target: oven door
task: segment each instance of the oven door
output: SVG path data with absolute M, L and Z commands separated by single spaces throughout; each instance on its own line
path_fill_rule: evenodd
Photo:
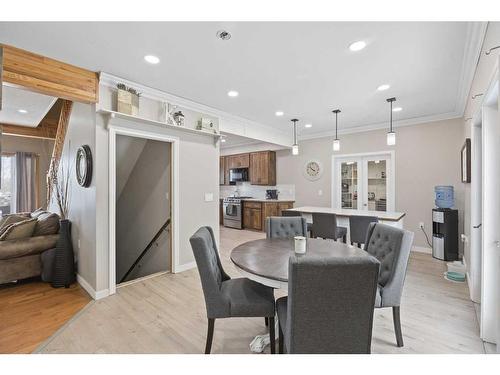
M 241 203 L 224 203 L 223 208 L 223 226 L 230 227 L 240 229 L 242 228 L 241 207 Z

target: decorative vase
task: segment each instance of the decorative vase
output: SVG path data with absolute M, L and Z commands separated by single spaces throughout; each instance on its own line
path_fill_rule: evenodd
M 63 287 L 68 288 L 75 280 L 75 274 L 74 255 L 71 237 L 71 222 L 67 219 L 60 220 L 60 225 L 59 238 L 56 245 L 52 283 L 52 287 L 56 288 Z

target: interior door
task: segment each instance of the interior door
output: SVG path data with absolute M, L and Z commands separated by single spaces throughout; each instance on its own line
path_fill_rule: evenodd
M 371 156 L 363 157 L 363 209 L 373 211 L 388 211 L 388 205 L 389 189 L 388 180 L 390 173 L 390 155 L 375 155 Z
M 338 177 L 339 185 L 336 187 L 339 191 L 339 196 L 340 208 L 347 209 L 361 209 L 358 198 L 361 184 L 360 172 L 361 160 L 358 158 L 347 158 L 345 159 L 339 160 L 338 165 L 339 179 Z

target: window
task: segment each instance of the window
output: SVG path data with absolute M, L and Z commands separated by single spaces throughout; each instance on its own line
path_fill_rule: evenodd
M 14 196 L 14 185 L 15 177 L 14 179 L 15 165 L 15 154 L 2 154 L 1 159 L 1 178 L 0 201 L 0 215 L 12 213 L 15 203 Z

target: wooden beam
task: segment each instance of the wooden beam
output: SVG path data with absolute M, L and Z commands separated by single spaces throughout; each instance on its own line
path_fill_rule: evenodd
M 47 95 L 53 96 L 72 101 L 87 103 L 96 103 L 98 100 L 99 78 L 97 73 L 46 57 L 10 46 L 4 44 L 0 44 L 1 49 L 3 49 L 3 63 L 2 72 L 4 82 L 8 83 L 14 86 L 19 86 L 24 87 L 32 91 Z
M 2 128 L 3 135 L 8 135 L 15 136 L 36 138 L 47 139 L 55 139 L 57 130 L 57 123 L 55 122 L 52 123 L 46 122 L 36 127 L 29 127 L 16 125 L 6 124 L 0 124 Z

